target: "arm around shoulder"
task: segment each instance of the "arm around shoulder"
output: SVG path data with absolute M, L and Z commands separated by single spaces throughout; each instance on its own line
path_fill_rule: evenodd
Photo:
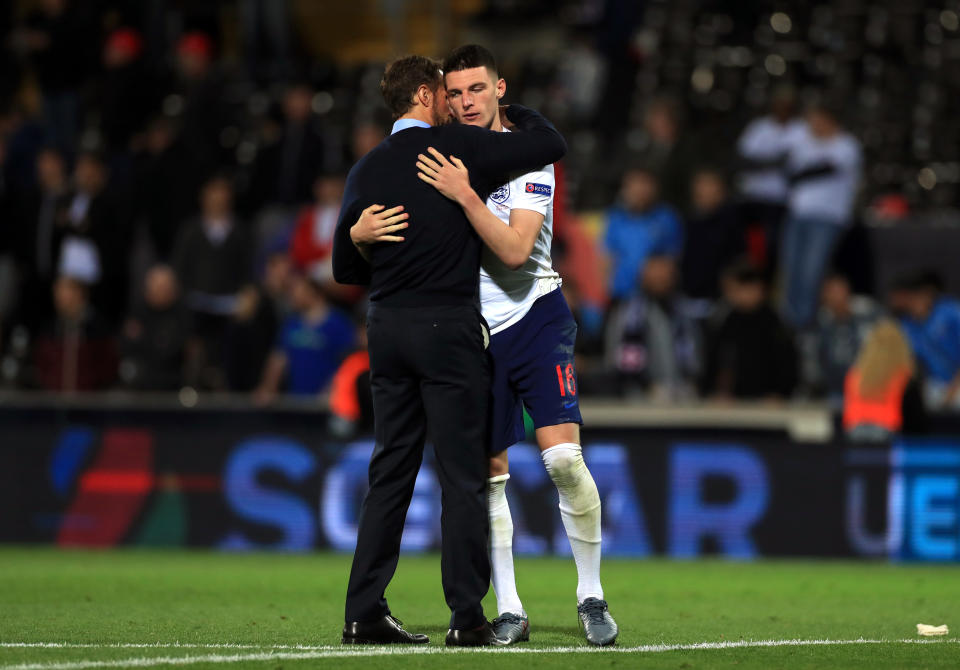
M 501 133 L 469 127 L 462 127 L 466 135 L 472 156 L 462 157 L 472 170 L 485 177 L 499 177 L 506 173 L 535 170 L 559 160 L 567 153 L 567 146 L 563 137 L 547 119 L 533 110 L 517 105 L 510 105 L 506 113 L 508 118 L 517 128 L 519 132 Z

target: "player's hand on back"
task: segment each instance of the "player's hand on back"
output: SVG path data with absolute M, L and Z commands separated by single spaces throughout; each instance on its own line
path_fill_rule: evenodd
M 364 209 L 359 219 L 350 229 L 350 237 L 355 245 L 366 245 L 381 242 L 402 242 L 405 238 L 395 234 L 409 226 L 408 220 L 409 214 L 403 211 L 403 205 L 387 209 L 382 205 L 376 204 Z
M 449 160 L 441 153 L 433 147 L 429 147 L 428 151 L 433 158 L 419 153 L 417 165 L 420 179 L 434 187 L 443 195 L 459 204 L 463 205 L 469 195 L 473 194 L 473 189 L 470 183 L 468 170 L 461 160 L 451 155 Z

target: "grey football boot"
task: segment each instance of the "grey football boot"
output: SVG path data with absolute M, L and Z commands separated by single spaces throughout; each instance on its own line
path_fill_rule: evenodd
M 609 612 L 607 601 L 591 597 L 585 599 L 578 607 L 578 614 L 588 642 L 594 645 L 601 646 L 614 645 L 618 635 L 618 626 Z
M 508 641 L 508 645 L 529 640 L 529 622 L 528 617 L 509 612 L 507 612 L 492 620 L 493 628 L 497 637 Z

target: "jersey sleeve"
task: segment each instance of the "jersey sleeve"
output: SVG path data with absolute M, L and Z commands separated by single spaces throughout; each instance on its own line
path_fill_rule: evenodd
M 513 184 L 517 188 L 510 209 L 521 209 L 534 211 L 545 216 L 553 200 L 555 185 L 555 176 L 551 165 L 542 170 L 530 172 L 514 180 Z

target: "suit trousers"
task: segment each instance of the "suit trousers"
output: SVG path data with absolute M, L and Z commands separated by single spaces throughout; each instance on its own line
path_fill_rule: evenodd
M 362 506 L 355 552 L 348 587 L 345 612 L 346 621 L 372 621 L 390 613 L 384 593 L 397 567 L 403 526 L 428 437 L 434 447 L 438 477 L 442 492 L 442 587 L 451 613 L 450 628 L 474 628 L 485 622 L 481 601 L 489 587 L 487 486 L 488 466 L 488 426 L 490 371 L 484 336 L 485 325 L 476 305 L 421 307 L 383 307 L 373 303 L 368 312 L 368 333 L 375 432 L 375 446 L 369 467 L 369 489 Z

